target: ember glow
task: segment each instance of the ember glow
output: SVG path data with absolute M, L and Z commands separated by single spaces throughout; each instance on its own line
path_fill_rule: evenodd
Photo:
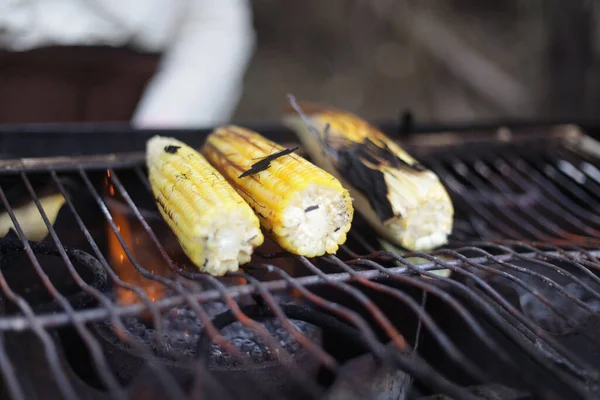
M 146 235 L 139 223 L 133 223 L 132 216 L 127 215 L 123 206 L 118 208 L 107 203 L 109 209 L 119 233 L 132 256 L 143 268 L 155 274 L 161 275 L 165 268 L 160 264 L 161 259 L 156 250 L 143 245 L 147 240 L 141 236 Z M 165 296 L 165 289 L 163 285 L 156 281 L 143 277 L 134 266 L 110 225 L 107 223 L 109 261 L 114 270 L 124 282 L 141 288 L 152 301 L 159 300 Z M 138 295 L 127 289 L 116 286 L 116 298 L 119 304 L 129 305 L 140 301 Z M 105 182 L 106 194 L 114 198 L 115 188 L 110 182 L 110 173 L 108 170 Z

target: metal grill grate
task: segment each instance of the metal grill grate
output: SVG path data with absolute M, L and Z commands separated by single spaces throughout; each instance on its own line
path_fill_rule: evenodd
M 4 382 L 0 396 L 20 399 L 37 397 L 94 398 L 375 398 L 418 398 L 439 393 L 458 399 L 501 398 L 596 398 L 600 376 L 598 371 L 600 290 L 600 216 L 600 163 L 590 148 L 596 145 L 567 126 L 541 132 L 512 136 L 504 130 L 493 136 L 439 136 L 443 146 L 430 144 L 430 136 L 407 144 L 409 150 L 437 173 L 449 189 L 458 214 L 450 246 L 428 254 L 381 251 L 382 245 L 358 216 L 346 244 L 337 255 L 310 259 L 285 255 L 269 244 L 242 271 L 221 279 L 195 272 L 179 251 L 173 238 L 154 208 L 140 154 L 0 162 L 0 203 L 15 229 L 0 240 L 0 368 Z M 31 220 L 18 213 L 32 200 L 49 235 L 41 242 L 29 241 Z M 41 206 L 47 194 L 61 194 L 66 201 L 55 219 Z

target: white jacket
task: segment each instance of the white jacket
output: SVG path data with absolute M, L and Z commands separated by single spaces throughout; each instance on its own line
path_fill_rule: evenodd
M 227 122 L 240 99 L 243 76 L 254 50 L 255 38 L 249 1 L 245 0 L 0 0 L 0 47 L 14 51 L 21 51 L 49 45 L 99 45 L 118 46 L 131 45 L 141 52 L 163 52 L 158 72 L 149 83 L 139 103 L 132 122 L 139 127 L 205 127 Z

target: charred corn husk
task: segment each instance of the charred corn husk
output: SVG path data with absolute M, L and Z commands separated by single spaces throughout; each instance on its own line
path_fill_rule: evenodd
M 49 231 L 34 201 L 13 210 L 14 214 L 27 240 L 34 241 L 41 241 L 48 235 Z M 65 198 L 59 193 L 41 198 L 39 201 L 51 225 L 53 225 L 61 208 L 65 202 Z M 3 212 L 0 216 L 0 237 L 6 236 L 10 229 L 16 230 L 11 218 L 7 212 Z
M 203 149 L 203 154 L 226 178 L 255 211 L 268 235 L 285 250 L 295 254 L 313 257 L 336 252 L 339 246 L 344 243 L 353 217 L 353 206 L 348 192 L 335 177 L 294 153 L 252 131 L 234 126 L 228 126 L 217 129 L 209 135 Z
M 413 251 L 429 250 L 444 244 L 452 230 L 454 209 L 446 190 L 434 173 L 424 167 L 398 145 L 365 121 L 352 114 L 336 110 L 323 108 L 307 103 L 296 104 L 292 98 L 292 106 L 284 112 L 284 123 L 296 131 L 307 153 L 316 164 L 334 175 L 349 189 L 357 209 L 380 235 L 395 244 Z
M 254 247 L 262 244 L 264 239 L 260 227 L 259 220 L 249 206 L 224 178 L 200 153 L 178 140 L 166 137 L 155 136 L 148 141 L 146 159 L 151 186 L 160 213 L 174 233 L 187 256 L 204 272 L 219 276 L 229 271 L 236 271 L 240 265 L 250 260 Z

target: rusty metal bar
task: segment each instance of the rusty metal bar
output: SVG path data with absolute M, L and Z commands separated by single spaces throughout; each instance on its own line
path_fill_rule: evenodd
M 44 348 L 45 354 L 52 373 L 63 396 L 68 399 L 77 399 L 78 397 L 60 366 L 57 350 L 49 334 L 41 325 L 29 304 L 20 296 L 15 293 L 9 286 L 0 269 L 0 286 L 7 298 L 18 306 L 25 315 L 25 318 L 42 343 Z M 16 230 L 24 245 L 29 243 L 24 238 L 23 232 L 1 185 L 0 186 L 0 199 L 9 215 Z M 72 321 L 72 316 L 65 314 L 67 321 Z M 36 258 L 29 246 L 29 254 L 33 255 L 32 260 Z
M 28 251 L 36 260 L 34 265 L 37 273 L 42 275 L 42 280 L 52 295 L 61 305 L 71 317 L 76 330 L 81 336 L 91 354 L 95 369 L 113 397 L 124 400 L 126 398 L 124 393 L 114 377 L 110 372 L 104 355 L 99 343 L 93 336 L 87 327 L 78 320 L 75 311 L 66 299 L 59 293 L 43 270 L 32 250 Z M 85 282 L 77 272 L 74 266 L 66 253 L 65 249 L 57 235 L 42 206 L 37 195 L 25 173 L 21 172 L 21 177 L 39 212 L 60 255 L 72 276 L 80 288 L 93 296 L 112 312 L 113 308 L 110 301 L 100 292 Z M 29 246 L 29 244 L 24 236 L 21 236 L 24 245 Z
M 434 271 L 446 268 L 434 262 L 429 262 L 410 267 L 402 266 L 386 268 L 376 262 L 383 270 L 375 268 L 356 272 L 366 279 L 377 279 L 386 277 L 390 274 L 404 274 L 416 268 L 420 271 Z M 16 316 L 7 316 L 0 319 L 0 331 L 21 331 L 30 328 L 30 323 L 27 318 Z M 63 314 L 38 314 L 35 319 L 44 327 L 55 327 L 63 325 L 69 321 L 68 317 Z M 110 314 L 102 308 L 77 311 L 82 321 L 96 321 L 108 318 Z M 157 300 L 154 304 L 158 310 L 163 310 L 180 305 L 186 301 L 182 295 L 175 295 L 165 299 Z M 256 288 L 251 285 L 244 284 L 227 288 L 229 295 L 235 298 L 257 293 Z M 146 310 L 146 306 L 142 304 L 135 304 L 115 307 L 118 316 L 133 316 Z M 195 301 L 202 303 L 222 298 L 217 290 L 212 289 L 199 293 L 187 293 Z M 273 292 L 290 289 L 289 283 L 282 279 L 263 283 L 265 288 Z M 318 276 L 305 276 L 294 279 L 305 288 L 323 283 Z M 352 281 L 352 276 L 346 272 L 329 274 L 328 279 L 343 282 Z M 581 259 L 586 255 L 580 251 L 570 251 L 569 254 L 576 259 Z M 380 257 L 390 259 L 390 253 L 384 252 L 377 252 L 371 255 L 375 258 Z M 446 262 L 445 265 L 461 266 L 465 264 L 460 260 Z M 515 256 L 511 254 L 505 254 L 497 257 L 502 260 L 510 260 Z M 485 262 L 487 257 L 475 257 L 469 259 L 474 262 Z M 520 254 L 524 257 L 535 257 L 536 252 Z M 561 252 L 544 252 L 550 256 L 559 256 Z M 600 258 L 600 249 L 589 253 Z M 405 255 L 409 258 L 413 253 Z

